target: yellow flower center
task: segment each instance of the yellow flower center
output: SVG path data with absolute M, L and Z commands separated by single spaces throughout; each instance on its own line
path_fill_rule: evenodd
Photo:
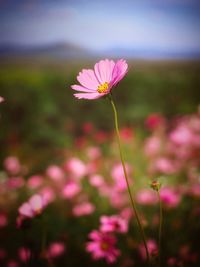
M 100 246 L 101 246 L 101 248 L 103 251 L 107 251 L 109 248 L 109 246 L 106 242 L 102 242 Z
M 98 86 L 97 92 L 98 91 L 100 93 L 106 93 L 108 89 L 109 85 L 108 82 L 106 82 L 102 84 Z

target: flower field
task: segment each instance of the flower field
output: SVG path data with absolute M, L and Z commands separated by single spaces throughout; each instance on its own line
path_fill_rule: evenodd
M 150 260 L 149 266 L 143 240 L 138 227 L 137 216 L 132 209 L 118 147 L 117 138 L 114 128 L 112 109 L 107 99 L 91 100 L 78 100 L 73 97 L 74 91 L 69 87 L 75 83 L 77 72 L 84 66 L 92 67 L 93 63 L 59 63 L 45 62 L 30 63 L 26 69 L 26 62 L 1 62 L 0 95 L 5 99 L 0 104 L 0 156 L 1 160 L 0 181 L 0 266 L 10 267 L 31 266 L 68 267 L 75 266 L 105 266 L 128 267 L 137 266 L 196 267 L 200 265 L 199 242 L 200 224 L 200 140 L 199 79 L 199 63 L 181 63 L 152 63 L 128 62 L 129 68 L 127 75 L 113 91 L 113 97 L 118 110 L 121 143 L 128 180 L 142 227 L 144 231 Z M 159 233 L 162 211 L 162 231 L 159 241 Z M 101 85 L 98 93 L 102 93 Z

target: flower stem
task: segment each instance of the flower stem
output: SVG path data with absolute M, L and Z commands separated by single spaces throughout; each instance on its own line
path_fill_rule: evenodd
M 46 222 L 44 216 L 42 218 L 43 232 L 41 244 L 41 253 L 42 257 L 43 257 L 47 260 L 48 264 L 49 267 L 54 267 L 52 260 L 50 259 L 48 255 L 46 255 L 46 247 L 47 235 Z
M 161 243 L 162 229 L 163 217 L 162 206 L 162 202 L 160 196 L 160 190 L 157 191 L 159 202 L 159 218 L 160 216 L 159 221 L 159 235 L 158 248 L 159 246 L 158 255 L 158 266 L 160 267 L 161 265 Z
M 126 182 L 129 195 L 134 213 L 136 217 L 137 222 L 141 233 L 144 245 L 146 252 L 147 260 L 150 265 L 150 259 L 148 250 L 145 236 L 143 227 L 140 220 L 136 207 L 134 199 L 132 195 L 128 179 L 128 177 L 124 161 L 121 144 L 120 136 L 119 131 L 118 120 L 118 116 L 117 112 L 116 107 L 111 94 L 109 94 L 109 99 L 113 109 L 114 114 L 115 128 L 117 136 L 118 145 L 119 149 L 121 162 L 123 167 L 124 174 Z

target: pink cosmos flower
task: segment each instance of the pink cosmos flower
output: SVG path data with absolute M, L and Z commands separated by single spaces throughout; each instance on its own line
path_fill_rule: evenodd
M 64 243 L 60 242 L 55 242 L 51 244 L 50 245 L 48 249 L 47 254 L 49 258 L 53 258 L 61 256 L 65 251 L 65 247 Z
M 125 219 L 117 215 L 112 215 L 114 216 L 101 216 L 100 220 L 101 224 L 100 229 L 102 232 L 111 232 L 126 233 L 128 230 L 128 220 Z
M 136 200 L 139 204 L 146 205 L 153 205 L 157 203 L 158 202 L 157 197 L 154 191 L 146 189 L 143 189 L 139 191 L 136 196 Z
M 108 193 L 107 191 L 108 198 L 109 196 L 110 203 L 114 208 L 119 209 L 123 208 L 127 204 L 129 200 L 128 196 L 126 192 L 120 192 L 119 193 L 118 188 L 116 188 L 110 187 Z
M 133 211 L 132 208 L 128 207 L 123 208 L 120 212 L 120 216 L 125 219 L 125 220 L 130 221 L 131 217 L 133 217 L 134 213 L 133 215 Z
M 44 201 L 41 195 L 36 194 L 31 197 L 28 202 L 23 203 L 19 208 L 18 210 L 20 215 L 25 217 L 32 218 L 40 214 L 41 214 L 42 211 L 45 205 L 44 206 Z
M 98 174 L 95 174 L 91 176 L 89 181 L 91 185 L 98 188 L 99 187 L 104 185 L 105 184 L 103 176 L 102 176 Z
M 66 162 L 64 167 L 66 170 L 66 171 L 70 173 L 74 178 L 79 179 L 83 178 L 86 174 L 87 172 L 87 168 L 84 162 L 78 158 L 72 157 L 74 158 L 71 158 Z
M 51 165 L 47 168 L 46 173 L 46 175 L 51 179 L 55 181 L 55 182 L 58 181 L 62 180 L 64 177 L 64 171 L 59 167 L 55 165 Z
M 129 142 L 133 140 L 134 134 L 133 129 L 132 129 L 129 127 L 123 127 L 125 128 L 121 128 L 120 133 L 120 135 L 124 142 L 128 143 Z
M 95 70 L 89 69 L 84 69 L 78 74 L 77 79 L 80 84 L 81 85 L 73 85 L 70 87 L 74 90 L 78 91 L 80 92 L 73 95 L 79 99 L 96 99 L 104 96 L 110 93 L 113 87 L 117 85 L 117 84 L 126 74 L 128 70 L 128 66 L 125 60 L 121 59 L 116 62 L 116 63 L 112 60 L 104 59 L 106 60 L 102 60 L 95 64 L 94 69 Z
M 85 122 L 82 127 L 83 132 L 86 134 L 91 134 L 89 133 L 93 132 L 94 128 L 93 124 L 90 122 Z
M 29 261 L 29 260 L 31 256 L 31 252 L 29 248 L 25 247 L 21 247 L 20 249 L 19 247 L 18 253 L 19 257 L 22 262 L 26 262 Z
M 127 189 L 127 186 L 126 181 L 124 175 L 123 167 L 121 163 L 118 163 L 114 165 L 111 171 L 111 176 L 113 177 L 115 184 L 116 189 L 119 191 L 123 191 Z M 127 172 L 127 175 L 130 176 L 131 170 L 131 168 L 129 164 L 127 163 L 125 163 L 126 168 Z M 132 181 L 133 180 L 129 180 L 130 184 Z
M 73 214 L 78 217 L 81 216 L 89 215 L 93 213 L 95 209 L 95 207 L 92 203 L 88 202 L 83 202 L 85 203 L 78 204 L 75 206 L 74 206 L 73 210 Z
M 160 196 L 162 201 L 166 207 L 170 208 L 174 208 L 177 207 L 181 200 L 181 198 L 180 194 L 178 194 L 173 188 L 167 187 L 163 187 L 165 188 L 161 188 L 160 192 Z
M 12 177 L 8 179 L 7 182 L 7 187 L 10 189 L 17 189 L 22 187 L 23 185 L 24 187 L 25 182 L 23 178 L 24 177 Z
M 150 256 L 155 256 L 158 252 L 158 247 L 156 241 L 152 239 L 148 239 L 150 240 L 147 240 L 147 246 Z M 139 251 L 142 259 L 145 260 L 146 258 L 146 251 L 144 245 L 145 244 L 141 244 L 139 247 Z
M 72 199 L 74 197 L 79 193 L 80 193 L 81 189 L 81 186 L 78 184 L 72 181 L 68 183 L 64 186 L 62 193 L 64 198 L 68 199 Z
M 86 250 L 91 253 L 94 260 L 103 259 L 103 258 L 108 262 L 106 263 L 111 263 L 115 262 L 117 257 L 120 255 L 120 251 L 114 247 L 117 241 L 115 237 L 113 235 L 94 230 L 89 234 L 89 238 L 92 240 L 86 244 Z
M 50 203 L 54 201 L 55 197 L 55 193 L 51 187 L 47 186 L 43 188 L 42 188 L 39 193 L 42 197 L 43 201 L 43 205 L 46 206 Z
M 165 121 L 164 117 L 160 114 L 156 113 L 151 113 L 153 114 L 150 114 L 147 118 L 145 122 L 146 127 L 150 130 L 154 130 L 158 128 L 159 127 L 164 125 Z
M 189 190 L 189 192 L 188 193 L 194 197 L 199 198 L 200 198 L 200 184 L 193 184 Z
M 30 177 L 29 178 L 27 182 L 27 186 L 31 189 L 35 189 L 42 185 L 44 178 L 40 175 L 34 175 Z
M 94 160 L 98 159 L 101 155 L 101 153 L 100 148 L 95 146 L 90 146 L 92 147 L 88 147 L 86 151 L 87 155 L 89 159 Z
M 169 175 L 175 173 L 176 169 L 176 167 L 174 163 L 169 159 L 165 157 L 160 157 L 155 160 L 154 165 L 155 171 L 157 171 L 157 172 Z
M 170 133 L 169 137 L 172 142 L 176 145 L 180 146 L 183 145 L 191 145 L 193 137 L 193 134 L 191 130 L 188 126 L 189 125 L 181 124 L 174 130 Z
M 145 155 L 149 157 L 153 157 L 159 154 L 159 153 L 161 149 L 161 140 L 160 138 L 156 136 L 152 136 L 152 137 L 147 138 L 145 142 L 144 151 Z
M 4 166 L 7 172 L 12 175 L 15 175 L 19 173 L 21 169 L 21 165 L 17 157 L 13 156 L 11 156 L 7 157 L 4 161 Z
M 1 95 L 0 98 L 0 103 L 4 102 L 4 99 Z

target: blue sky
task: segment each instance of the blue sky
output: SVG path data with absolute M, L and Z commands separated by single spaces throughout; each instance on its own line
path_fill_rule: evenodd
M 99 1 L 95 0 L 13 0 L 0 0 L 0 34 L 1 38 L 0 43 L 14 43 L 30 45 L 34 45 L 47 44 L 59 42 L 69 42 L 88 49 L 99 51 L 115 48 L 125 48 L 129 49 L 134 48 L 154 49 L 177 50 L 183 51 L 187 50 L 191 51 L 200 50 L 200 0 L 123 0 L 119 1 L 115 0 L 103 0 Z

